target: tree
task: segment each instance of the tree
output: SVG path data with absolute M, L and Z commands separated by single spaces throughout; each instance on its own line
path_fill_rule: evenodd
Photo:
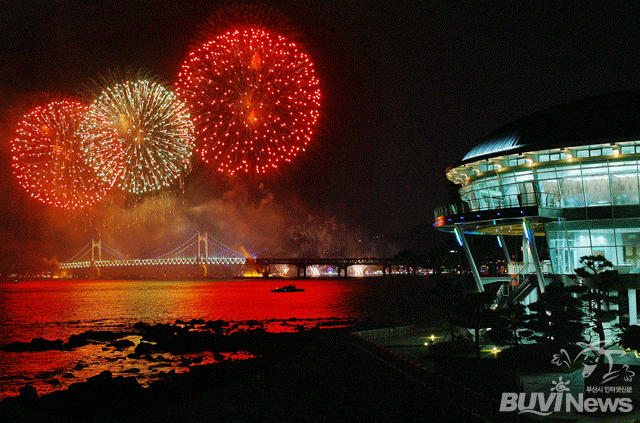
M 516 346 L 520 344 L 522 339 L 532 336 L 532 331 L 526 327 L 529 320 L 529 318 L 525 312 L 527 307 L 521 303 L 513 302 L 509 302 L 503 307 L 494 311 L 495 317 L 490 331 L 486 331 L 486 338 L 496 345 L 507 345 Z
M 609 295 L 618 285 L 618 271 L 613 269 L 613 264 L 602 255 L 595 256 L 591 255 L 581 257 L 580 260 L 582 267 L 575 269 L 576 275 L 581 278 L 584 283 L 576 286 L 571 289 L 579 295 L 579 298 L 587 303 L 589 316 L 593 324 L 593 328 L 599 338 L 600 345 L 604 346 L 605 342 L 605 336 L 603 323 L 611 321 L 615 318 L 617 314 L 610 310 L 610 304 L 618 300 Z
M 632 325 L 625 328 L 619 338 L 619 343 L 623 348 L 638 351 L 640 351 L 640 326 L 636 325 Z
M 555 281 L 546 286 L 545 291 L 535 303 L 528 305 L 532 312 L 527 326 L 534 332 L 528 338 L 555 348 L 563 348 L 583 340 L 583 330 L 585 325 L 582 321 L 584 314 L 581 307 L 583 302 L 572 296 L 572 292 L 563 283 Z
M 465 327 L 474 330 L 477 358 L 480 358 L 481 347 L 480 342 L 480 330 L 491 326 L 495 319 L 495 316 L 491 309 L 493 299 L 493 295 L 489 292 L 476 292 L 468 294 L 460 299 L 454 311 L 455 315 L 454 319 L 459 326 Z

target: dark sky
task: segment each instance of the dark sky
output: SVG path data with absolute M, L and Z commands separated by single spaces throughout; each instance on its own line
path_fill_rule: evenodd
M 262 180 L 245 180 L 244 204 L 252 206 L 247 215 L 267 212 L 254 202 L 266 195 L 273 203 L 269 211 L 288 209 L 292 201 L 299 215 L 323 224 L 323 228 L 351 228 L 349 234 L 371 236 L 405 232 L 432 225 L 434 207 L 450 202 L 450 187 L 444 172 L 486 134 L 513 120 L 560 103 L 597 94 L 640 88 L 640 15 L 636 2 L 540 2 L 424 1 L 357 1 L 321 2 L 279 1 L 268 4 L 284 13 L 317 65 L 323 88 L 323 111 L 321 128 L 313 146 L 288 167 Z M 93 232 L 77 228 L 88 226 L 71 218 L 63 218 L 25 197 L 12 177 L 8 152 L 16 117 L 28 111 L 31 99 L 40 92 L 75 93 L 88 79 L 110 67 L 146 68 L 172 84 L 199 26 L 220 9 L 222 3 L 209 0 L 115 1 L 102 0 L 62 1 L 4 2 L 0 9 L 0 108 L 2 113 L 0 192 L 0 235 L 6 264 L 8 256 L 46 245 L 36 255 L 66 254 L 83 245 Z M 220 180 L 217 175 L 199 173 L 191 177 L 194 195 L 183 200 L 194 208 L 220 200 L 229 191 L 237 193 L 239 181 Z M 428 231 L 421 248 L 428 248 L 432 242 Z M 244 213 L 234 204 L 233 213 Z

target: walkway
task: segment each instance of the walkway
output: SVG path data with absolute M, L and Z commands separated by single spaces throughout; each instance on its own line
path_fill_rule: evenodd
M 434 362 L 427 359 L 429 346 L 443 341 L 448 334 L 441 329 L 420 329 L 407 327 L 386 329 L 390 336 L 384 336 L 385 332 L 379 331 L 377 335 L 372 331 L 368 333 L 359 333 L 364 338 L 369 337 L 368 341 L 395 356 L 424 370 L 438 374 L 440 370 Z M 527 374 L 518 375 L 519 383 L 522 392 L 550 392 L 550 387 L 562 377 L 563 381 L 569 381 L 567 386 L 575 397 L 580 393 L 584 393 L 584 380 L 581 368 L 569 373 L 549 373 Z M 553 421 L 564 422 L 589 423 L 626 423 L 640 420 L 640 404 L 634 404 L 634 409 L 631 413 L 617 414 L 594 415 L 560 412 L 544 418 L 546 422 L 553 416 Z M 500 346 L 488 345 L 483 347 L 481 355 L 482 361 L 494 359 L 501 348 Z M 500 377 L 495 380 L 498 391 L 495 398 L 487 398 L 487 401 L 493 401 L 494 405 L 500 401 L 501 384 L 504 392 L 513 392 L 508 386 L 508 382 Z M 640 360 L 633 354 L 627 354 L 621 358 L 614 361 L 618 364 L 629 364 L 640 365 Z M 460 352 L 454 356 L 464 361 L 474 359 L 475 352 Z M 508 420 L 507 413 L 499 413 L 504 418 L 497 417 L 495 421 L 503 421 Z M 539 417 L 528 414 L 531 421 L 539 420 Z M 492 381 L 486 380 L 487 387 Z M 511 418 L 516 414 L 511 412 Z M 440 376 L 448 380 L 446 376 Z M 487 420 L 491 421 L 490 416 Z

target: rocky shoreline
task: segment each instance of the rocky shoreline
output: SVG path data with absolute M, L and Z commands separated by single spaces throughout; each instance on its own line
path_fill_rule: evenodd
M 81 382 L 73 383 L 66 389 L 39 396 L 35 388 L 27 385 L 22 388 L 19 396 L 7 398 L 0 402 L 0 415 L 9 417 L 5 421 L 58 422 L 223 421 L 251 422 L 274 421 L 470 421 L 460 410 L 443 405 L 426 389 L 363 349 L 350 333 L 363 323 L 332 322 L 335 328 L 299 327 L 293 332 L 268 333 L 260 323 L 241 328 L 222 322 L 191 321 L 167 325 L 137 325 L 132 331 L 110 334 L 87 333 L 73 342 L 93 342 L 97 336 L 110 349 L 122 349 L 135 359 L 174 356 L 198 352 L 245 351 L 250 358 L 203 363 L 186 360 L 184 373 L 169 369 L 145 388 L 140 384 L 133 366 L 129 376 L 116 375 L 106 370 Z M 60 342 L 44 343 L 32 340 L 27 347 L 60 348 Z M 122 342 L 133 332 L 142 337 L 136 346 Z M 15 344 L 8 348 L 26 348 L 27 344 Z M 62 348 L 70 347 L 68 342 L 62 344 Z

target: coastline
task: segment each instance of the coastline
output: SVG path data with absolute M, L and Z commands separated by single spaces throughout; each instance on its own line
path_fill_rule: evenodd
M 267 345 L 262 346 L 264 353 L 257 358 L 190 366 L 186 373 L 170 373 L 143 389 L 134 376 L 123 377 L 104 372 L 85 382 L 71 385 L 68 389 L 41 396 L 27 388 L 21 395 L 0 401 L 0 414 L 8 417 L 7 421 L 57 422 L 74 421 L 134 422 L 147 421 L 229 421 L 246 422 L 257 421 L 478 421 L 457 408 L 442 404 L 430 390 L 373 355 L 366 352 L 351 333 L 366 326 L 364 322 L 346 327 L 321 329 L 317 327 L 272 337 Z

